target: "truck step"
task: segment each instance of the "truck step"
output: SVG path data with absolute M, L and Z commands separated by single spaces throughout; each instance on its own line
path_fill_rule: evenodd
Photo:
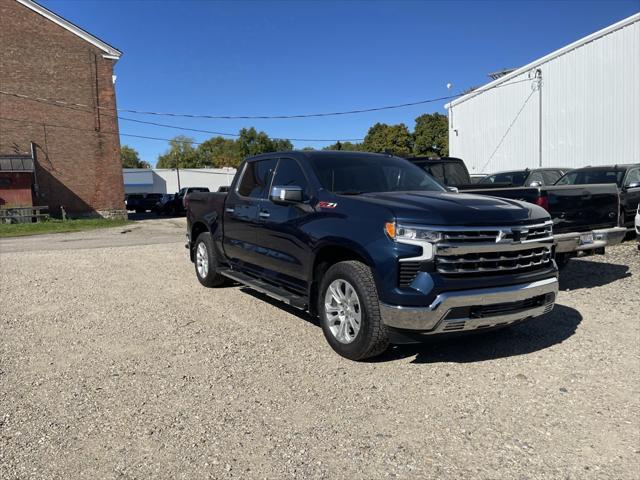
M 220 274 L 270 297 L 283 302 L 295 308 L 306 310 L 308 305 L 306 297 L 298 295 L 264 281 L 243 273 L 236 270 L 226 268 L 218 270 Z

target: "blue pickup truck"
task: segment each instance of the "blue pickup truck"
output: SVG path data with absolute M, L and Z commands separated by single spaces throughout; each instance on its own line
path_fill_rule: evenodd
M 357 361 L 383 353 L 390 343 L 415 342 L 432 335 L 479 331 L 513 325 L 551 311 L 558 290 L 557 269 L 553 257 L 552 221 L 545 209 L 521 201 L 451 192 L 408 160 L 388 155 L 353 152 L 313 151 L 262 154 L 244 161 L 226 193 L 193 193 L 187 197 L 187 244 L 198 280 L 206 287 L 218 287 L 232 280 L 317 316 L 329 345 L 340 355 Z

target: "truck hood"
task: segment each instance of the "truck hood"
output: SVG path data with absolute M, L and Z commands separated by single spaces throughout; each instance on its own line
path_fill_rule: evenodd
M 443 192 L 388 192 L 363 194 L 352 198 L 362 202 L 372 203 L 389 208 L 400 222 L 439 225 L 481 225 L 490 226 L 514 225 L 549 220 L 549 214 L 542 208 L 532 204 L 520 201 L 481 195 L 466 194 Z

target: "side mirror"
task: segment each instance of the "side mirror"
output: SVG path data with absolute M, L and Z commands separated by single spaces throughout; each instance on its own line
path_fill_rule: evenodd
M 446 190 L 453 193 L 459 193 L 459 189 L 457 187 L 453 187 L 449 186 L 450 187 L 446 187 Z
M 628 185 L 625 187 L 629 189 L 634 188 L 639 188 L 640 186 L 640 182 L 633 182 Z
M 538 181 L 534 181 L 529 184 L 529 187 L 540 187 L 542 186 L 542 182 Z
M 275 203 L 301 203 L 303 200 L 303 189 L 298 186 L 274 186 L 271 191 L 270 200 Z

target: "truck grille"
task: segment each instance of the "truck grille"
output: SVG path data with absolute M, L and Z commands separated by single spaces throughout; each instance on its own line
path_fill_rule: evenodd
M 437 244 L 435 263 L 437 271 L 443 275 L 454 276 L 494 275 L 526 272 L 549 267 L 552 261 L 552 222 L 542 224 L 508 227 L 469 227 L 443 231 L 443 241 Z
M 485 273 L 520 271 L 527 269 L 534 269 L 541 266 L 547 265 L 551 259 L 551 249 L 545 247 L 517 251 L 491 252 L 464 254 L 466 255 L 438 256 L 436 261 L 437 271 L 444 274 L 462 274 Z

